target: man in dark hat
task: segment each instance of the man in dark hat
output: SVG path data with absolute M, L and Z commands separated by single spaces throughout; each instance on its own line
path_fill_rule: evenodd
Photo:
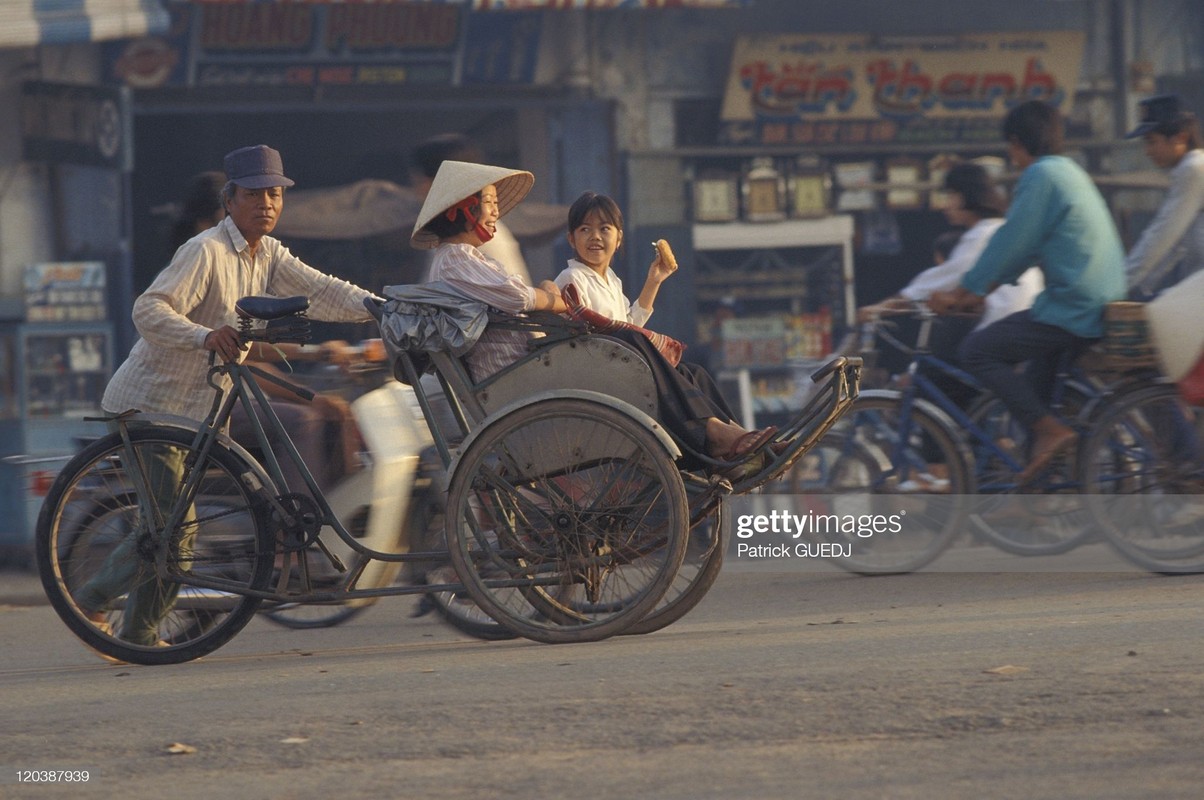
M 271 235 L 282 211 L 284 189 L 295 183 L 284 175 L 280 153 L 264 144 L 231 151 L 223 161 L 227 181 L 221 193 L 228 216 L 216 225 L 186 241 L 133 306 L 133 320 L 141 336 L 108 385 L 101 406 L 112 415 L 132 409 L 204 420 L 214 396 L 208 377 L 210 351 L 230 362 L 246 357 L 236 329 L 235 301 L 248 295 L 309 296 L 311 317 L 325 321 L 366 322 L 372 320 L 361 301 L 371 293 L 306 265 Z M 88 620 L 105 632 L 137 644 L 153 646 L 161 639 L 159 625 L 174 602 L 177 584 L 164 584 L 155 577 L 153 566 L 137 555 L 137 530 L 112 551 L 104 567 L 81 589 L 77 599 Z M 182 474 L 182 453 L 167 447 L 152 468 L 165 476 Z M 108 612 L 115 599 L 129 592 L 120 630 L 109 629 Z
M 1143 138 L 1147 157 L 1159 168 L 1169 170 L 1170 185 L 1166 198 L 1126 259 L 1126 276 L 1131 295 L 1139 299 L 1146 299 L 1204 266 L 1204 153 L 1198 121 L 1193 114 L 1182 109 L 1178 95 L 1161 95 L 1141 101 L 1141 121 L 1125 138 Z

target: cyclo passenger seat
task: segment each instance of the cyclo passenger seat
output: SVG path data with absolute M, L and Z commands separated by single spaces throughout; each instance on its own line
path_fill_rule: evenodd
M 486 306 L 459 298 L 457 302 L 466 308 L 449 310 L 409 299 L 426 296 L 436 285 L 430 283 L 421 287 L 386 287 L 385 294 L 393 298 L 382 306 L 370 300 L 364 303 L 381 322 L 382 338 L 393 359 L 397 380 L 412 384 L 423 370 L 435 372 L 451 405 L 460 407 L 462 426 L 472 430 L 491 414 L 509 405 L 545 391 L 590 390 L 623 400 L 655 420 L 657 415 L 656 393 L 651 371 L 636 351 L 616 339 L 587 333 L 585 326 L 550 312 L 534 312 L 521 316 L 486 310 Z M 500 327 L 537 334 L 529 342 L 530 353 L 479 383 L 473 380 L 459 353 L 466 353 L 486 327 Z M 438 343 L 438 337 L 407 327 L 399 342 L 396 327 L 389 318 L 399 306 L 418 313 L 406 318 L 407 326 L 421 321 L 435 327 L 451 324 L 447 317 L 464 311 L 465 326 L 470 328 L 471 342 L 458 338 L 456 347 Z M 482 315 L 479 319 L 467 319 L 475 313 Z

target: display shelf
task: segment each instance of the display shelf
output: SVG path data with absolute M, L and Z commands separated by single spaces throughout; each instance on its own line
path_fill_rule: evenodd
M 801 385 L 829 351 L 838 330 L 853 326 L 855 315 L 853 253 L 854 222 L 850 215 L 833 215 L 825 217 L 761 223 L 735 222 L 694 224 L 692 231 L 697 265 L 696 286 L 700 339 L 721 355 L 720 378 L 733 384 L 742 422 L 747 426 L 755 425 L 757 415 L 787 413 L 801 407 L 807 388 Z

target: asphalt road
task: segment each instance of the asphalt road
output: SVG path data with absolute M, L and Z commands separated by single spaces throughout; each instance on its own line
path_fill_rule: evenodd
M 1160 577 L 1124 570 L 1104 556 L 1098 570 L 958 572 L 863 578 L 835 572 L 773 573 L 727 570 L 698 609 L 664 632 L 585 645 L 549 646 L 522 641 L 486 643 L 469 640 L 430 617 L 408 619 L 412 599 L 388 598 L 341 628 L 290 632 L 259 618 L 225 648 L 191 665 L 152 668 L 106 665 L 81 646 L 46 606 L 0 606 L 0 768 L 0 797 L 209 798 L 556 798 L 1199 798 L 1204 790 L 1203 577 Z M 17 785 L 17 769 L 90 770 L 88 784 Z

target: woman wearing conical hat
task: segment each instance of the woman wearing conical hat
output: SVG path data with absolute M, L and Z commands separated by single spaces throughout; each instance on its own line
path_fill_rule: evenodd
M 417 249 L 434 249 L 429 279 L 445 282 L 470 298 L 505 312 L 516 314 L 534 310 L 568 311 L 557 287 L 548 280 L 533 288 L 507 272 L 497 262 L 482 254 L 478 247 L 492 238 L 499 218 L 512 209 L 529 193 L 535 178 L 526 171 L 455 161 L 445 161 L 436 175 L 414 227 L 411 243 Z M 726 460 L 740 460 L 760 452 L 777 431 L 773 427 L 749 432 L 730 420 L 702 390 L 684 380 L 643 336 L 620 331 L 614 335 L 638 350 L 650 366 L 657 388 L 659 416 L 666 427 L 693 449 Z M 519 331 L 487 329 L 465 358 L 473 380 L 479 382 L 524 356 L 528 351 L 528 335 Z

